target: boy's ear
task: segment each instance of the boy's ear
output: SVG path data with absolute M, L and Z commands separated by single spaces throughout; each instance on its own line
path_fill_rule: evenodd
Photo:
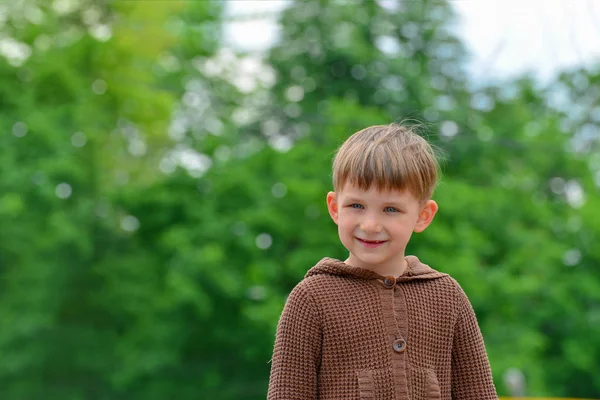
M 333 221 L 337 224 L 338 222 L 338 207 L 337 196 L 335 192 L 329 191 L 331 192 L 328 192 L 326 200 L 327 200 L 327 205 L 329 213 Z
M 415 226 L 414 231 L 418 233 L 423 231 L 429 226 L 438 210 L 438 204 L 433 200 L 428 200 L 424 205 L 419 213 L 419 217 Z

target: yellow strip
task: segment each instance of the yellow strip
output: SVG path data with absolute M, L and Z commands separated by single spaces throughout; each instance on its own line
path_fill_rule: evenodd
M 560 398 L 540 397 L 500 397 L 499 400 L 593 400 L 591 399 L 585 399 L 565 398 Z

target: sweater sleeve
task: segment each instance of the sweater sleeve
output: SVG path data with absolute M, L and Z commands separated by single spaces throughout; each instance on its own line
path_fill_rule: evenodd
M 459 286 L 459 313 L 454 330 L 452 353 L 452 399 L 457 400 L 498 400 L 493 380 L 490 366 L 481 332 L 472 306 L 464 292 Z
M 287 300 L 278 324 L 273 354 L 268 392 L 268 400 L 309 400 L 317 398 L 317 380 L 321 357 L 321 325 L 319 312 L 316 303 L 305 287 L 301 284 L 293 289 Z

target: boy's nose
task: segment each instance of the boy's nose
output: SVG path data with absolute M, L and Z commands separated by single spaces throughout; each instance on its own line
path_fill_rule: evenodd
M 362 231 L 366 233 L 377 233 L 381 231 L 382 230 L 381 226 L 379 222 L 376 218 L 370 217 L 371 218 L 366 218 L 362 221 L 361 226 L 360 225 Z

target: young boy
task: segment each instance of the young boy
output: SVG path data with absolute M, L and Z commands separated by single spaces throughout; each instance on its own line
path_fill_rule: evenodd
M 327 206 L 332 219 L 337 224 L 340 240 L 350 254 L 344 262 L 326 257 L 312 268 L 289 295 L 278 325 L 272 362 L 268 399 L 294 400 L 327 399 L 469 399 L 478 400 L 497 399 L 485 347 L 472 306 L 458 283 L 448 275 L 434 270 L 414 256 L 405 256 L 404 252 L 412 233 L 425 231 L 439 208 L 431 196 L 437 182 L 438 163 L 431 146 L 409 128 L 393 124 L 389 126 L 373 126 L 355 133 L 340 148 L 333 163 L 333 192 L 327 193 Z

